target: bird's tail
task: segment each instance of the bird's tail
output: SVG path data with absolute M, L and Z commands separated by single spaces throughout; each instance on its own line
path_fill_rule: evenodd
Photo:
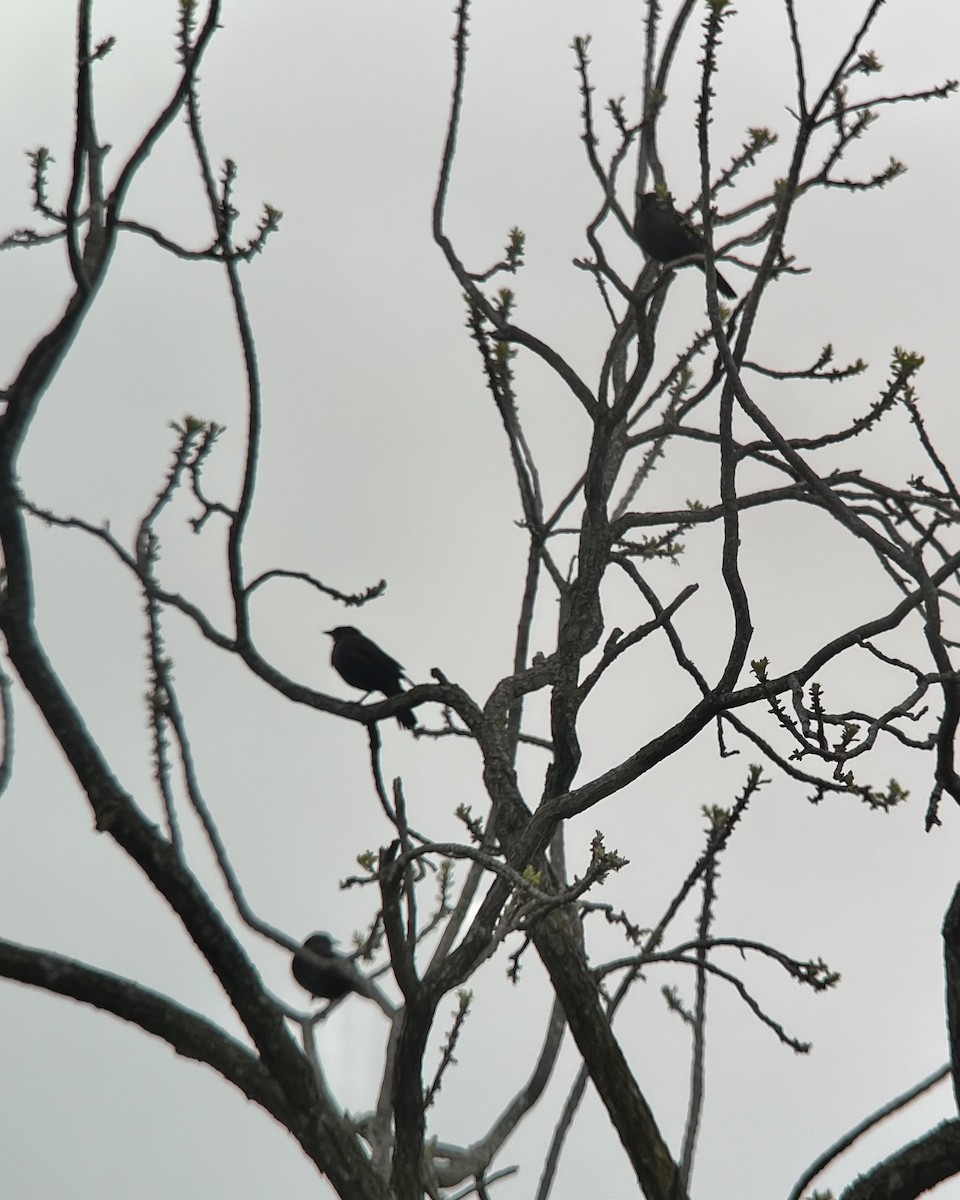
M 401 726 L 409 730 L 414 730 L 418 727 L 418 723 L 412 710 L 407 710 L 396 715 L 396 719 Z M 391 697 L 404 694 L 404 690 L 398 683 L 395 687 L 391 687 L 389 690 L 383 689 L 384 695 Z
M 735 299 L 737 295 L 735 291 L 724 277 L 717 270 L 716 277 L 718 291 L 728 299 Z

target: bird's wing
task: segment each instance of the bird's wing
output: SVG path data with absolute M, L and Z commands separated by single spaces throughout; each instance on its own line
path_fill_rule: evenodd
M 404 669 L 400 663 L 385 652 L 375 643 L 365 638 L 363 643 L 356 648 L 368 663 L 397 676 L 404 676 Z

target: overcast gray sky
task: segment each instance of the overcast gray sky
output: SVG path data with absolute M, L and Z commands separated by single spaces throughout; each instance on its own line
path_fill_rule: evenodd
M 348 592 L 388 579 L 384 599 L 349 617 L 424 680 L 435 665 L 482 700 L 510 665 L 526 549 L 505 441 L 465 328 L 460 291 L 430 239 L 430 214 L 453 74 L 450 3 L 230 2 L 200 75 L 210 154 L 239 163 L 236 202 L 251 233 L 265 200 L 284 212 L 280 231 L 244 275 L 264 384 L 264 443 L 247 567 L 303 569 Z M 768 1010 L 815 1050 L 797 1058 L 719 990 L 710 1020 L 706 1112 L 693 1192 L 704 1200 L 783 1196 L 809 1161 L 853 1123 L 945 1062 L 939 925 L 956 880 L 957 813 L 945 807 L 941 830 L 922 832 L 931 758 L 886 754 L 870 772 L 911 788 L 912 802 L 884 817 L 843 798 L 813 809 L 798 789 L 775 779 L 738 832 L 723 866 L 717 930 L 772 941 L 801 958 L 821 956 L 844 976 L 840 990 L 817 999 L 769 970 L 750 975 Z M 214 1075 L 115 1019 L 0 980 L 0 1157 L 7 1195 L 17 1200 L 327 1196 L 330 1190 L 286 1133 Z M 594 379 L 605 347 L 606 320 L 588 277 L 571 266 L 600 200 L 583 155 L 571 38 L 591 32 L 597 101 L 624 95 L 631 119 L 640 115 L 641 6 L 616 1 L 484 0 L 475 12 L 466 105 L 450 199 L 450 231 L 471 268 L 491 265 L 514 224 L 528 233 L 527 266 L 515 285 L 523 321 Z M 168 423 L 190 413 L 228 427 L 205 475 L 209 492 L 233 500 L 243 448 L 244 384 L 223 278 L 213 265 L 185 265 L 130 237 L 37 418 L 21 463 L 24 490 L 35 502 L 130 534 L 160 483 L 173 442 Z M 779 284 L 767 298 L 755 347 L 775 366 L 801 367 L 832 341 L 840 362 L 863 356 L 872 366 L 855 393 L 826 390 L 802 417 L 817 429 L 838 402 L 862 409 L 883 384 L 894 344 L 928 356 L 918 383 L 930 428 L 944 445 L 957 446 L 958 111 L 955 101 L 890 109 L 845 165 L 852 175 L 901 157 L 910 171 L 882 192 L 818 195 L 801 209 L 788 247 L 812 273 Z M 346 940 L 370 918 L 371 894 L 338 889 L 359 852 L 390 840 L 369 783 L 363 730 L 282 701 L 173 617 L 168 640 L 208 800 L 254 909 L 296 937 L 324 927 Z M 0 802 L 0 933 L 137 979 L 230 1024 L 213 979 L 169 914 L 107 837 L 93 834 L 89 809 L 27 700 L 18 697 L 16 780 Z M 39 623 L 53 661 L 126 788 L 154 812 L 145 707 L 142 614 L 134 588 L 101 547 L 79 534 L 34 527 Z M 571 868 L 583 870 L 594 828 L 632 862 L 601 896 L 652 925 L 699 852 L 703 803 L 731 804 L 751 756 L 719 762 L 709 737 L 683 762 L 659 770 L 571 827 Z M 26 149 L 51 148 L 51 197 L 61 197 L 71 156 L 74 12 L 68 0 L 30 0 L 0 8 L 0 232 L 32 222 Z M 745 525 L 745 567 L 757 593 L 755 658 L 812 646 L 845 613 L 855 616 L 874 567 L 810 523 L 788 540 L 759 520 Z M 443 1140 L 467 1144 L 481 1134 L 531 1067 L 548 1007 L 542 973 L 529 956 L 520 988 L 505 983 L 503 954 L 480 973 L 475 1010 L 430 1127 Z M 791 138 L 792 69 L 779 5 L 742 4 L 722 48 L 713 133 L 718 163 L 735 153 L 749 125 L 778 130 L 783 144 L 736 193 L 738 203 L 781 173 Z M 175 4 L 96 3 L 96 35 L 118 41 L 98 70 L 98 128 L 113 172 L 169 95 L 175 76 Z M 887 69 L 864 94 L 916 90 L 960 74 L 960 9 L 950 0 L 893 0 L 868 40 Z M 677 1146 L 686 1108 L 687 1033 L 665 1010 L 658 988 L 690 978 L 650 973 L 617 1024 L 670 1145 Z M 323 633 L 345 613 L 303 586 L 275 583 L 255 604 L 259 648 L 295 679 L 343 696 Z M 387 723 L 386 772 L 403 776 L 411 810 L 436 838 L 459 836 L 453 809 L 483 800 L 470 748 L 407 738 Z M 62 246 L 0 255 L 0 374 L 4 385 L 69 294 Z M 129 195 L 128 213 L 194 245 L 210 236 L 197 175 L 180 123 L 158 147 Z M 522 357 L 517 367 L 522 413 L 549 497 L 559 498 L 578 475 L 586 423 L 553 379 Z M 339 1099 L 353 1113 L 372 1106 L 384 1029 L 376 1010 L 358 1000 L 341 1006 L 322 1036 L 323 1059 Z M 584 778 L 663 725 L 690 697 L 652 694 L 664 659 L 651 647 L 644 694 L 625 676 L 618 704 L 588 715 Z M 555 1200 L 633 1195 L 632 1174 L 591 1093 L 565 1151 Z M 166 577 L 227 621 L 220 530 L 192 537 L 184 498 L 161 526 Z M 695 93 L 700 30 L 694 24 L 682 49 L 659 139 L 670 186 L 683 205 L 696 194 Z M 528 1198 L 576 1061 L 566 1047 L 547 1098 L 500 1158 L 523 1169 L 494 1193 L 503 1200 Z M 836 1186 L 954 1110 L 945 1086 L 849 1155 L 819 1186 Z M 826 71 L 851 38 L 860 0 L 800 2 L 813 73 Z M 664 592 L 702 582 L 687 634 L 703 653 L 724 623 L 704 558 L 661 568 Z M 690 271 L 674 285 L 665 335 L 681 346 L 702 314 L 702 282 Z M 655 482 L 657 502 L 714 498 L 717 485 L 693 457 Z M 267 984 L 293 1004 L 303 1001 L 277 948 L 245 935 Z M 906 444 L 895 426 L 874 452 L 889 471 Z M 196 866 L 215 894 L 223 892 L 202 850 Z M 523 774 L 535 794 L 543 764 L 531 754 Z M 549 650 L 552 617 L 546 604 L 538 633 Z M 770 403 L 810 403 L 781 387 Z M 598 929 L 597 958 L 618 947 Z

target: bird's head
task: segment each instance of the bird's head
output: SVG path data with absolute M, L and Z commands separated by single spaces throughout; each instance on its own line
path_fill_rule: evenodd
M 311 934 L 300 948 L 306 950 L 312 954 L 318 954 L 323 956 L 323 958 L 329 959 L 331 955 L 336 953 L 334 949 L 337 943 L 336 937 L 332 937 L 328 934 Z
M 657 208 L 670 211 L 673 207 L 672 198 L 669 192 L 665 191 L 653 191 L 643 194 L 640 199 L 640 211 L 642 212 Z
M 358 634 L 359 632 L 355 627 L 349 626 L 341 626 L 324 632 L 336 641 L 343 637 Z
M 319 932 L 311 935 L 304 941 L 303 948 L 317 955 L 328 957 L 333 955 L 336 939 L 332 939 L 330 935 L 324 932 Z

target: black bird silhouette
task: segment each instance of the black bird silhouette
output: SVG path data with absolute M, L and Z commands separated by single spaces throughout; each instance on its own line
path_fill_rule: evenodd
M 404 693 L 399 679 L 404 675 L 403 666 L 354 627 L 346 626 L 326 631 L 334 640 L 331 658 L 332 666 L 346 683 L 365 692 L 379 691 L 389 698 Z M 397 720 L 403 727 L 412 730 L 418 726 L 413 712 L 408 710 L 397 714 Z
M 304 943 L 294 956 L 292 964 L 292 974 L 299 984 L 317 998 L 335 1000 L 353 991 L 367 996 L 366 981 L 360 976 L 351 960 L 334 951 L 331 937 L 325 933 L 313 933 Z
M 682 215 L 677 213 L 669 199 L 651 191 L 641 196 L 640 205 L 635 224 L 635 232 L 639 244 L 647 256 L 664 265 L 695 254 L 704 255 L 705 245 L 702 234 Z M 726 297 L 732 299 L 736 297 L 736 293 L 722 275 L 716 271 L 717 288 Z M 695 264 L 705 273 L 705 266 L 702 261 Z

